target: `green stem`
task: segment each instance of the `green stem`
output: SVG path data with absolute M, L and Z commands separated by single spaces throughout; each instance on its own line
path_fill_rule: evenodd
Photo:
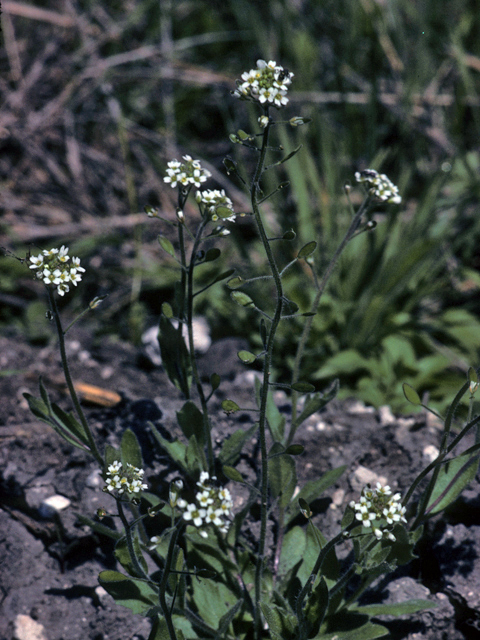
M 55 323 L 59 340 L 59 346 L 63 370 L 69 393 L 79 419 L 86 434 L 90 451 L 102 468 L 104 461 L 97 447 L 90 428 L 80 404 L 71 376 L 66 353 L 65 342 L 65 333 L 63 330 L 59 312 L 53 292 L 51 287 L 46 286 L 50 306 Z
M 322 279 L 317 288 L 317 292 L 310 311 L 317 314 L 319 304 L 324 291 L 339 258 L 348 243 L 352 238 L 359 225 L 361 219 L 367 210 L 371 201 L 371 197 L 367 196 L 355 215 L 344 237 L 340 243 L 325 272 Z M 298 382 L 301 363 L 308 338 L 313 324 L 314 316 L 311 316 L 306 319 L 297 350 L 292 373 L 292 384 Z M 291 426 L 287 442 L 287 446 L 292 443 L 295 433 L 299 425 L 295 424 L 297 417 L 298 392 L 292 391 L 292 415 Z
M 117 500 L 117 506 L 119 515 L 125 530 L 126 541 L 129 554 L 133 567 L 136 573 L 138 578 L 142 578 L 149 581 L 149 578 L 141 566 L 136 555 L 133 542 L 132 533 L 132 526 L 128 522 L 124 512 L 122 502 L 119 500 Z
M 255 577 L 255 637 L 259 640 L 262 632 L 260 605 L 261 599 L 261 586 L 262 582 L 267 524 L 268 498 L 268 465 L 266 435 L 266 414 L 270 375 L 275 336 L 281 318 L 283 294 L 283 290 L 280 276 L 259 210 L 257 199 L 257 194 L 260 188 L 259 184 L 264 168 L 269 136 L 270 122 L 264 129 L 259 159 L 253 178 L 250 190 L 252 209 L 260 236 L 275 283 L 276 295 L 276 301 L 275 310 L 268 335 L 263 366 L 263 380 L 261 390 L 259 428 L 259 433 L 261 453 L 261 525 Z M 264 114 L 268 116 L 268 108 Z
M 173 557 L 176 542 L 178 535 L 178 528 L 174 528 L 170 539 L 166 558 L 161 581 L 159 585 L 159 602 L 163 612 L 167 626 L 170 638 L 170 640 L 178 640 L 174 629 L 172 618 L 171 611 L 167 604 L 165 595 Z
M 210 476 L 215 475 L 214 460 L 211 433 L 211 427 L 208 412 L 207 401 L 204 393 L 199 374 L 195 354 L 195 350 L 193 330 L 193 278 L 196 261 L 196 256 L 201 239 L 203 231 L 209 219 L 203 218 L 201 223 L 198 228 L 192 249 L 190 261 L 187 273 L 187 312 L 186 316 L 188 332 L 190 361 L 191 363 L 193 377 L 200 400 L 202 408 L 202 413 L 204 436 L 207 448 L 207 458 Z

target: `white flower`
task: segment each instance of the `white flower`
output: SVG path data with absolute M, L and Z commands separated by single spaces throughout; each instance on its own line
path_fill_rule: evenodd
M 241 74 L 241 79 L 236 81 L 237 89 L 232 93 L 237 97 L 266 104 L 272 104 L 279 108 L 287 104 L 288 100 L 286 94 L 294 74 L 285 69 L 272 60 L 267 63 L 265 60 L 257 60 L 257 68 Z
M 369 188 L 369 193 L 381 201 L 389 203 L 398 204 L 403 200 L 399 194 L 398 187 L 392 183 L 388 177 L 384 174 L 378 174 L 378 172 L 372 169 L 367 169 L 360 172 L 356 172 L 355 175 L 357 182 L 365 183 Z
M 207 510 L 206 518 L 206 522 L 209 523 L 219 526 L 223 525 L 223 521 L 220 517 L 224 514 L 223 513 L 222 509 L 214 509 L 210 506 Z
M 31 269 L 40 269 L 43 267 L 44 261 L 44 257 L 41 253 L 38 257 L 30 257 L 30 261 L 33 264 L 28 267 Z
M 205 509 L 199 508 L 194 504 L 187 504 L 187 508 L 182 517 L 187 521 L 192 520 L 195 526 L 200 527 L 202 524 L 207 512 Z

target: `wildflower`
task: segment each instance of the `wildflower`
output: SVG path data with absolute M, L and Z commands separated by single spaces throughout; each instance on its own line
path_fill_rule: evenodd
M 205 212 L 209 214 L 213 222 L 217 221 L 221 216 L 222 220 L 235 221 L 235 213 L 233 209 L 233 204 L 230 198 L 226 196 L 224 190 L 207 190 L 203 191 L 198 191 L 195 198 L 198 204 L 205 204 Z M 220 216 L 218 215 L 217 209 L 221 209 L 222 211 Z M 231 211 L 231 215 L 227 214 Z
M 192 503 L 187 505 L 186 511 L 184 512 L 183 517 L 186 521 L 192 520 L 194 525 L 200 528 L 206 515 L 206 510 L 202 508 L 198 508 L 196 504 Z
M 231 93 L 239 98 L 252 101 L 267 105 L 273 105 L 279 108 L 286 105 L 288 102 L 287 94 L 288 88 L 292 81 L 294 74 L 285 69 L 274 61 L 267 62 L 263 60 L 257 60 L 257 68 L 241 74 L 241 79 L 236 81 L 237 89 Z M 263 121 L 259 123 L 263 127 L 267 125 Z
M 378 481 L 374 489 L 368 484 L 362 491 L 361 496 L 358 502 L 352 501 L 348 504 L 355 512 L 356 519 L 360 521 L 364 527 L 371 528 L 373 534 L 379 539 L 386 539 L 391 541 L 395 541 L 395 537 L 384 525 L 392 525 L 399 522 L 406 522 L 405 513 L 407 508 L 401 505 L 401 494 L 397 493 L 392 496 L 392 491 L 388 485 L 383 486 Z
M 68 254 L 69 249 L 63 245 L 60 249 L 54 248 L 44 251 L 38 256 L 33 256 L 29 258 L 30 263 L 29 268 L 36 270 L 36 277 L 43 280 L 45 285 L 56 285 L 58 294 L 62 296 L 70 290 L 69 284 L 76 286 L 81 280 L 85 269 L 80 266 L 80 259 L 77 257 L 70 258 Z
M 164 178 L 164 182 L 170 184 L 174 189 L 179 183 L 184 187 L 188 187 L 191 185 L 198 187 L 212 175 L 207 169 L 202 168 L 200 162 L 197 160 L 193 160 L 190 155 L 186 155 L 182 158 L 184 162 L 180 162 L 175 159 L 171 161 L 167 164 L 167 174 Z
M 126 468 L 122 473 L 123 466 L 121 462 L 116 461 L 107 468 L 106 477 L 107 475 L 105 491 L 110 492 L 117 491 L 119 495 L 124 493 L 133 494 L 137 494 L 148 488 L 148 485 L 142 482 L 144 474 L 144 470 L 127 463 Z
M 209 472 L 201 472 L 199 480 L 196 483 L 200 490 L 196 493 L 195 502 L 189 503 L 182 498 L 177 497 L 175 506 L 182 512 L 183 519 L 197 527 L 199 534 L 204 538 L 208 537 L 206 526 L 213 525 L 223 534 L 227 534 L 229 523 L 224 519 L 229 515 L 233 504 L 229 490 L 225 488 L 218 488 L 212 483 L 217 480 L 215 476 L 210 477 Z
M 399 194 L 398 187 L 392 183 L 388 177 L 384 174 L 380 174 L 376 171 L 371 169 L 367 169 L 360 172 L 356 172 L 355 175 L 357 182 L 365 183 L 370 194 L 381 201 L 389 203 L 398 204 L 403 200 Z

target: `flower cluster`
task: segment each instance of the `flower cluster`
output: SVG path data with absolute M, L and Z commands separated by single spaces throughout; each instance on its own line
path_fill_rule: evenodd
M 388 526 L 398 522 L 407 522 L 404 516 L 406 509 L 401 503 L 401 494 L 397 493 L 392 496 L 390 486 L 383 486 L 378 482 L 373 490 L 369 484 L 362 491 L 359 503 L 352 501 L 349 506 L 356 512 L 355 517 L 367 528 L 371 527 L 374 534 L 378 539 L 385 538 L 395 542 L 395 536 L 390 532 L 379 527 L 386 522 Z
M 369 193 L 384 202 L 395 204 L 401 203 L 402 199 L 399 193 L 398 187 L 392 183 L 388 177 L 384 174 L 380 174 L 376 171 L 371 169 L 367 169 L 360 172 L 356 172 L 355 175 L 357 182 L 366 183 Z
M 193 185 L 198 188 L 212 175 L 207 169 L 202 168 L 200 162 L 197 160 L 193 160 L 190 155 L 186 155 L 182 158 L 184 162 L 180 162 L 175 159 L 169 162 L 167 166 L 167 174 L 164 178 L 164 183 L 170 183 L 173 189 L 178 185 L 186 187 Z
M 236 81 L 238 87 L 232 94 L 241 99 L 247 99 L 264 104 L 272 104 L 279 108 L 289 103 L 286 95 L 294 74 L 285 69 L 274 61 L 267 62 L 263 60 L 257 60 L 257 68 L 242 74 L 241 79 Z
M 56 285 L 58 293 L 62 296 L 69 291 L 69 284 L 77 285 L 82 279 L 81 273 L 85 272 L 84 268 L 80 266 L 80 259 L 76 257 L 70 258 L 67 247 L 63 246 L 60 249 L 54 248 L 44 251 L 36 257 L 32 256 L 29 259 L 32 264 L 28 268 L 36 270 L 36 277 L 43 280 L 46 285 Z
M 103 491 L 113 492 L 115 489 L 120 496 L 122 493 L 137 494 L 141 491 L 147 489 L 148 485 L 143 482 L 144 470 L 127 463 L 126 468 L 122 473 L 122 462 L 116 461 L 108 467 L 106 475 L 107 475 L 106 485 Z
M 233 204 L 230 198 L 226 196 L 224 190 L 206 190 L 204 191 L 197 191 L 195 199 L 199 205 L 201 203 L 205 205 L 205 211 L 211 216 L 211 220 L 215 222 L 220 218 L 223 220 L 227 220 L 233 222 L 235 219 L 235 214 L 233 210 Z M 217 209 L 221 207 L 221 215 L 218 216 Z M 228 215 L 228 210 L 231 210 L 231 215 Z
M 215 486 L 211 483 L 217 479 L 214 475 L 211 479 L 208 472 L 201 472 L 200 479 L 197 483 L 199 490 L 196 494 L 194 503 L 189 503 L 185 500 L 181 498 L 176 500 L 176 505 L 182 512 L 183 519 L 189 523 L 195 525 L 199 530 L 200 535 L 205 538 L 209 537 L 205 528 L 210 524 L 215 525 L 221 533 L 227 533 L 228 529 L 228 522 L 224 519 L 229 515 L 233 505 L 230 493 L 228 489 Z

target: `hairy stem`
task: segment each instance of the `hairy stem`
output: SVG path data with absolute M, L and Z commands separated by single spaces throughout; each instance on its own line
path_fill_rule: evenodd
M 266 412 L 275 335 L 281 318 L 283 295 L 283 290 L 280 276 L 259 210 L 257 199 L 257 195 L 260 189 L 259 184 L 264 168 L 268 142 L 270 123 L 264 129 L 260 154 L 252 182 L 250 191 L 252 208 L 257 226 L 274 280 L 276 292 L 276 300 L 275 309 L 268 334 L 263 365 L 263 380 L 261 388 L 259 428 L 261 455 L 261 525 L 255 579 L 255 633 L 257 640 L 261 638 L 261 614 L 260 610 L 261 594 L 267 524 L 268 498 L 268 465 L 266 435 Z M 268 115 L 268 108 L 265 114 Z
M 51 288 L 47 286 L 48 299 L 55 323 L 59 340 L 59 347 L 64 375 L 71 399 L 78 417 L 87 436 L 89 448 L 91 452 L 101 467 L 103 467 L 103 459 L 97 447 L 92 433 L 80 404 L 71 376 L 66 353 L 65 342 L 65 333 L 63 330 L 59 312 L 54 295 Z
M 359 225 L 361 219 L 367 210 L 371 201 L 371 197 L 367 196 L 355 215 L 346 233 L 327 267 L 322 279 L 317 288 L 317 292 L 311 307 L 311 312 L 316 313 L 322 296 L 340 256 L 348 243 L 352 238 Z M 314 316 L 311 316 L 306 319 L 300 340 L 298 345 L 293 368 L 292 377 L 292 384 L 298 382 L 301 363 L 314 318 Z M 297 417 L 298 392 L 294 390 L 292 394 L 292 415 L 291 426 L 287 442 L 287 446 L 291 444 L 298 426 L 295 424 Z

